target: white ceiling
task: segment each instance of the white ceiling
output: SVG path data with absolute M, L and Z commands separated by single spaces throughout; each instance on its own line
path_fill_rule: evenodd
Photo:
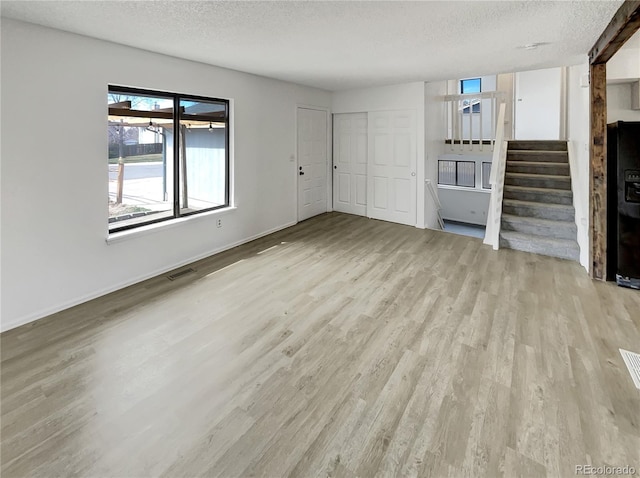
M 584 1 L 352 1 L 12 1 L 2 0 L 2 16 L 34 23 L 166 54 L 334 91 L 353 88 L 423 80 L 428 81 L 573 64 L 582 61 L 621 4 L 622 0 Z M 531 43 L 547 43 L 533 50 L 518 48 Z

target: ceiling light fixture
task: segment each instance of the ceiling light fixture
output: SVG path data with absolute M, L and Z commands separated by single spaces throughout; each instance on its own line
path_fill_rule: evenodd
M 530 43 L 520 46 L 517 47 L 518 49 L 533 50 L 537 49 L 540 46 L 548 45 L 550 43 L 544 42 L 532 42 L 534 43 Z

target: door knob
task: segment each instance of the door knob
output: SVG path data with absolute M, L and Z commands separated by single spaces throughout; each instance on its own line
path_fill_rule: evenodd
M 415 176 L 414 177 L 417 175 L 415 174 L 417 173 L 413 172 L 412 171 L 411 176 Z
M 305 173 L 303 171 L 299 171 L 299 175 L 304 175 Z
M 337 169 L 337 165 L 334 165 L 334 169 Z

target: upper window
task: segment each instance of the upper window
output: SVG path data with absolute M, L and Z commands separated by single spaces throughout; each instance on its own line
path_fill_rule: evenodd
M 466 79 L 460 80 L 460 90 L 461 94 L 466 94 L 481 93 L 481 78 L 472 78 L 470 79 Z M 463 100 L 463 113 L 480 113 L 480 98 L 476 99 L 467 99 Z
M 169 219 L 229 206 L 229 101 L 178 94 L 110 86 L 108 91 L 109 187 L 109 232 L 115 232 Z

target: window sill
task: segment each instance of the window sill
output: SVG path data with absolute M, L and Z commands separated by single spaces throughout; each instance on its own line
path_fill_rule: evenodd
M 454 190 L 463 191 L 479 192 L 486 193 L 491 193 L 491 189 L 477 188 L 449 185 L 442 185 L 438 184 L 437 186 L 439 190 L 440 189 Z
M 235 206 L 215 210 L 204 213 L 187 216 L 147 225 L 132 229 L 109 234 L 105 241 L 109 244 L 117 243 L 155 233 L 164 230 L 179 226 L 188 222 L 198 221 L 217 216 L 223 216 L 237 209 Z

